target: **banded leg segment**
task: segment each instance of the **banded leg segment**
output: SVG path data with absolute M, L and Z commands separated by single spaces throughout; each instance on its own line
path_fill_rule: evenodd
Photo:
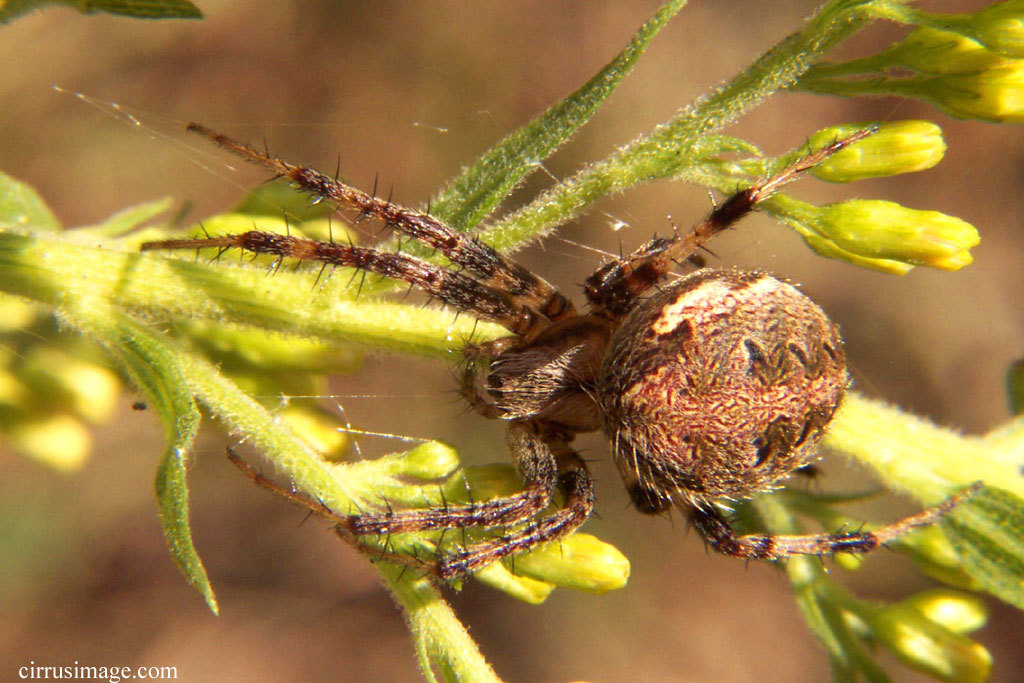
M 873 134 L 875 129 L 866 129 L 836 141 L 798 160 L 780 172 L 750 187 L 733 194 L 717 207 L 702 221 L 685 233 L 666 238 L 655 238 L 627 256 L 604 265 L 585 281 L 584 291 L 591 304 L 617 318 L 624 317 L 643 294 L 667 275 L 675 263 L 689 259 L 712 237 L 728 228 L 752 211 L 762 201 L 778 191 L 780 187 L 794 180 L 803 172 L 815 167 L 840 150 Z
M 290 164 L 196 123 L 190 123 L 187 130 L 201 134 L 228 150 L 288 178 L 304 191 L 318 199 L 327 199 L 370 216 L 439 251 L 452 262 L 477 276 L 483 284 L 508 293 L 517 304 L 532 309 L 553 322 L 574 313 L 573 305 L 551 285 L 525 268 L 474 237 L 458 232 L 428 214 L 415 211 L 359 190 L 314 169 Z
M 167 240 L 143 243 L 140 250 L 218 248 L 237 248 L 251 253 L 318 262 L 335 266 L 356 268 L 407 282 L 418 287 L 428 294 L 459 310 L 468 312 L 479 318 L 500 324 L 517 335 L 528 336 L 546 324 L 535 311 L 502 292 L 483 285 L 467 275 L 435 265 L 405 254 L 380 251 L 370 248 L 257 231 L 243 233 L 206 238 Z
M 571 456 L 560 458 L 562 470 L 558 478 L 558 486 L 565 496 L 564 505 L 557 511 L 492 540 L 470 546 L 461 552 L 442 556 L 436 567 L 435 573 L 442 579 L 449 579 L 476 571 L 494 562 L 509 556 L 564 537 L 581 526 L 589 516 L 593 508 L 594 496 L 592 478 L 582 460 L 574 451 Z
M 449 579 L 470 573 L 512 554 L 530 549 L 538 544 L 560 538 L 580 526 L 588 517 L 593 505 L 593 487 L 584 463 L 565 443 L 555 442 L 555 450 L 531 425 L 516 424 L 509 426 L 508 441 L 519 472 L 525 483 L 524 489 L 516 495 L 476 503 L 394 512 L 341 515 L 321 504 L 264 477 L 230 450 L 227 455 L 232 462 L 257 483 L 309 509 L 334 524 L 340 536 L 353 543 L 363 536 L 383 536 L 402 533 L 475 527 L 509 527 L 509 531 L 501 537 L 468 546 L 454 553 L 443 554 L 435 561 L 387 551 L 371 551 L 356 543 L 357 547 L 380 557 L 426 571 L 442 579 Z M 565 493 L 566 501 L 563 508 L 539 520 L 533 521 L 549 504 L 556 485 Z
M 694 526 L 713 549 L 729 556 L 747 559 L 775 560 L 794 555 L 827 555 L 843 552 L 861 554 L 868 552 L 916 529 L 932 525 L 940 518 L 973 494 L 978 487 L 971 487 L 938 505 L 894 523 L 872 531 L 827 534 L 787 535 L 754 534 L 738 535 L 718 510 L 695 509 L 690 512 Z

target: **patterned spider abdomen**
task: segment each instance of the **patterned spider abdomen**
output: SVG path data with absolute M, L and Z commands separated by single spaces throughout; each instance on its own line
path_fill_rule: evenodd
M 605 430 L 611 438 L 616 461 L 636 506 L 646 512 L 660 512 L 675 504 L 705 506 L 717 498 L 743 499 L 765 490 L 815 457 L 817 444 L 839 404 L 848 382 L 842 343 L 837 328 L 817 305 L 793 286 L 762 272 L 707 268 L 689 275 L 640 304 L 616 331 L 602 365 L 599 392 Z

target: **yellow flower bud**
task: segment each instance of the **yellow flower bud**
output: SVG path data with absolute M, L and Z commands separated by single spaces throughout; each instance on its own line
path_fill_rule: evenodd
M 20 332 L 34 323 L 41 315 L 41 309 L 36 304 L 0 292 L 0 332 Z
M 16 451 L 41 463 L 60 471 L 68 472 L 80 469 L 88 458 L 91 446 L 91 436 L 87 428 L 77 419 L 68 415 L 53 415 L 33 421 L 25 421 L 13 426 L 10 432 L 11 445 Z
M 923 573 L 946 584 L 966 589 L 979 589 L 978 583 L 965 571 L 962 560 L 942 530 L 937 525 L 920 529 L 893 542 L 893 546 L 911 557 Z
M 302 405 L 290 405 L 279 413 L 280 418 L 290 426 L 296 434 L 325 459 L 332 461 L 340 460 L 345 456 L 349 442 L 348 435 L 341 430 L 342 426 L 335 415 L 317 407 Z
M 1002 64 L 973 73 L 951 74 L 915 79 L 907 83 L 907 90 L 917 97 L 927 100 L 953 117 L 1017 123 L 1024 122 L 1024 60 L 1003 60 Z
M 1003 65 L 1008 61 L 1003 57 L 990 51 L 976 41 L 959 33 L 926 27 L 917 27 L 903 41 L 884 53 L 888 67 L 906 67 L 925 74 L 975 74 L 990 68 Z
M 13 407 L 19 410 L 25 409 L 30 404 L 30 400 L 31 393 L 20 378 L 5 368 L 0 367 L 0 407 L 6 408 Z M 0 356 L 6 355 L 1 350 Z
M 833 556 L 833 561 L 844 570 L 852 572 L 860 570 L 866 561 L 865 555 L 840 552 Z
M 913 266 L 889 259 L 872 259 L 857 255 L 838 247 L 834 242 L 799 224 L 792 224 L 808 246 L 814 251 L 824 257 L 847 262 L 857 266 L 896 275 L 903 275 L 910 271 Z
M 113 414 L 121 389 L 121 382 L 113 371 L 85 360 L 80 359 L 52 346 L 36 345 L 24 353 L 21 374 L 25 380 L 32 388 L 37 398 L 45 397 L 47 402 L 58 410 L 71 412 L 91 422 L 103 422 Z
M 899 605 L 890 607 L 864 610 L 858 614 L 871 630 L 878 642 L 889 650 L 906 665 L 940 679 L 962 683 L 987 680 L 991 669 L 992 659 L 990 654 L 984 647 L 963 635 L 958 634 L 923 616 L 916 609 Z
M 984 601 L 975 595 L 946 588 L 939 588 L 919 593 L 899 603 L 901 607 L 915 610 L 927 619 L 940 625 L 957 634 L 971 633 L 985 625 L 988 614 Z
M 374 459 L 359 460 L 337 464 L 332 469 L 335 478 L 346 491 L 365 491 L 372 492 L 363 500 L 368 508 L 376 507 L 415 508 L 427 506 L 437 506 L 449 503 L 467 502 L 466 483 L 462 476 L 453 476 L 459 464 L 457 451 L 446 444 L 431 441 L 425 442 L 406 452 L 393 453 Z M 474 487 L 473 492 L 474 500 L 482 500 L 492 496 L 477 493 Z
M 513 597 L 529 604 L 542 604 L 554 589 L 554 585 L 514 573 L 501 562 L 495 562 L 475 572 L 473 578 L 479 582 L 501 591 Z
M 595 593 L 602 593 L 624 587 L 627 583 L 630 571 L 629 560 L 613 546 L 585 533 L 577 533 L 563 539 L 543 545 L 527 553 L 519 555 L 508 561 L 516 573 L 537 580 L 568 588 Z
M 982 44 L 992 51 L 1008 57 L 1024 58 L 1024 0 L 1008 0 L 1008 1 L 994 4 L 973 14 L 959 16 L 954 26 Z
M 917 120 L 877 123 L 878 129 L 876 133 L 840 151 L 812 170 L 813 175 L 829 182 L 850 182 L 864 178 L 887 176 L 924 170 L 932 167 L 942 159 L 946 148 L 940 127 L 929 121 Z M 865 128 L 870 124 L 845 124 L 824 129 L 812 135 L 808 143 L 811 149 L 816 150 Z
M 453 481 L 454 486 L 451 492 L 453 499 L 459 502 L 468 502 L 465 488 L 467 483 L 474 500 L 484 500 L 490 498 L 512 495 L 522 490 L 522 482 L 514 467 L 505 463 L 494 463 L 489 465 L 465 467 L 463 471 L 465 481 Z
M 878 200 L 851 200 L 822 207 L 812 218 L 812 227 L 844 250 L 870 258 L 895 260 L 917 265 L 925 265 L 955 271 L 973 261 L 968 250 L 980 241 L 977 230 L 965 221 L 939 212 L 909 209 L 893 202 Z
M 404 476 L 411 477 L 424 481 L 441 479 L 450 476 L 459 465 L 458 453 L 454 448 L 443 443 L 435 441 L 428 441 L 402 454 L 396 462 L 398 466 L 391 472 Z

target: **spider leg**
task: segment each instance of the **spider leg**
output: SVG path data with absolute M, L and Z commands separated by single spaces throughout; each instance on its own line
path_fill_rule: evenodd
M 510 428 L 509 437 L 521 474 L 527 478 L 526 469 L 542 464 L 545 469 L 549 463 L 557 463 L 557 485 L 565 497 L 563 505 L 553 513 L 509 531 L 496 538 L 469 546 L 458 552 L 442 556 L 432 570 L 439 578 L 448 579 L 474 572 L 496 561 L 533 548 L 540 544 L 556 540 L 569 534 L 583 524 L 592 512 L 594 499 L 593 480 L 582 458 L 563 441 L 555 437 L 546 438 L 523 429 L 516 431 L 517 424 Z
M 519 336 L 528 336 L 547 325 L 537 312 L 503 292 L 487 286 L 468 276 L 405 254 L 379 251 L 371 248 L 257 231 L 205 238 L 164 240 L 141 244 L 141 251 L 164 249 L 188 249 L 208 247 L 235 248 L 254 254 L 276 255 L 278 259 L 289 258 L 318 262 L 336 267 L 351 267 L 404 281 L 416 286 L 428 294 L 459 310 L 470 312 L 477 317 L 500 324 Z
M 729 556 L 747 559 L 775 560 L 794 555 L 828 555 L 840 552 L 864 554 L 918 528 L 929 526 L 969 497 L 978 489 L 974 486 L 954 495 L 938 505 L 889 525 L 871 531 L 825 534 L 789 535 L 751 534 L 738 536 L 721 512 L 712 508 L 702 509 L 694 508 L 690 513 L 693 525 L 713 549 Z
M 814 167 L 845 147 L 873 134 L 875 130 L 869 128 L 833 142 L 818 150 L 800 158 L 781 171 L 750 187 L 737 192 L 715 207 L 707 217 L 688 231 L 664 238 L 656 237 L 629 255 L 604 265 L 586 280 L 584 290 L 588 300 L 596 309 L 602 309 L 616 319 L 623 317 L 632 309 L 639 297 L 665 277 L 677 261 L 689 260 L 713 236 L 723 231 L 754 210 L 758 203 L 771 196 L 782 186 L 796 179 L 801 173 Z
M 521 306 L 531 308 L 552 322 L 572 314 L 574 310 L 568 299 L 548 283 L 525 268 L 476 238 L 457 231 L 432 216 L 393 203 L 389 198 L 385 199 L 361 191 L 315 169 L 290 164 L 196 123 L 190 123 L 187 129 L 205 136 L 224 148 L 252 162 L 268 167 L 279 175 L 288 178 L 304 191 L 319 199 L 329 199 L 340 205 L 358 211 L 360 216 L 370 216 L 439 251 L 450 261 L 473 273 L 486 286 L 506 292 Z
M 506 556 L 563 536 L 581 525 L 588 516 L 593 504 L 592 484 L 584 463 L 563 441 L 545 436 L 527 422 L 510 425 L 507 438 L 518 470 L 525 483 L 523 490 L 515 495 L 462 505 L 447 504 L 436 508 L 342 515 L 331 510 L 324 504 L 266 478 L 229 449 L 228 456 L 232 463 L 258 484 L 312 511 L 333 524 L 339 536 L 368 553 L 424 570 L 442 579 L 451 579 L 477 570 Z M 357 542 L 363 536 L 382 536 L 432 530 L 496 526 L 516 527 L 502 537 L 474 544 L 433 561 L 392 552 L 366 548 Z M 523 524 L 547 507 L 557 486 L 565 493 L 566 502 L 563 508 L 543 519 Z

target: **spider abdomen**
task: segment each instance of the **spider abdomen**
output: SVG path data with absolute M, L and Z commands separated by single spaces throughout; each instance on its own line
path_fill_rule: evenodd
M 599 394 L 605 429 L 612 440 L 616 461 L 638 508 L 653 513 L 675 504 L 703 505 L 717 498 L 746 498 L 764 490 L 814 458 L 818 441 L 839 403 L 848 381 L 841 339 L 837 329 L 820 308 L 796 288 L 760 271 L 706 269 L 691 274 L 642 303 L 627 317 L 612 339 L 600 373 Z

